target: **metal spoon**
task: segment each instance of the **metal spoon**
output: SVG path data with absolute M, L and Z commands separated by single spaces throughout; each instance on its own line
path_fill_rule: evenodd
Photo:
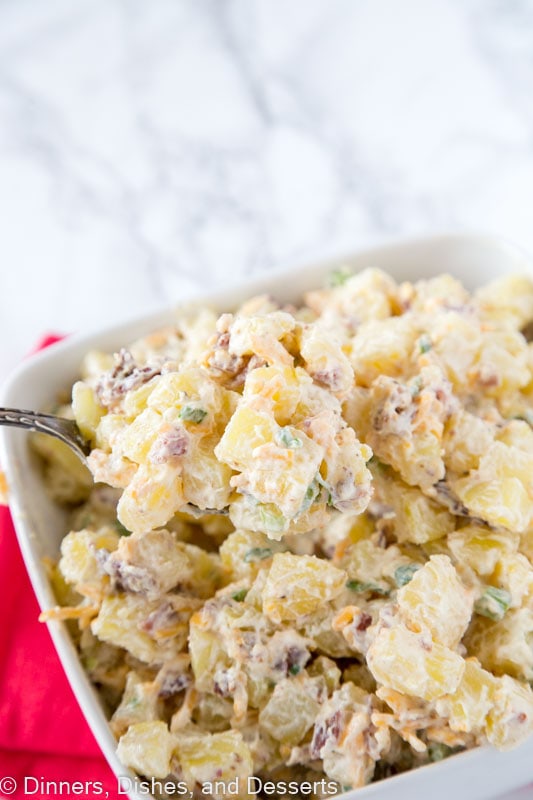
M 16 427 L 47 434 L 59 439 L 69 446 L 87 467 L 87 457 L 91 451 L 90 444 L 80 431 L 75 421 L 47 414 L 24 410 L 8 408 L 0 408 L 0 425 Z
M 91 446 L 79 429 L 75 421 L 51 415 L 25 410 L 6 408 L 0 408 L 0 425 L 22 428 L 26 430 L 44 433 L 59 439 L 71 448 L 85 466 L 88 466 L 87 458 L 91 451 Z M 191 504 L 187 504 L 179 510 L 197 518 L 207 515 L 228 515 L 228 509 L 201 509 Z

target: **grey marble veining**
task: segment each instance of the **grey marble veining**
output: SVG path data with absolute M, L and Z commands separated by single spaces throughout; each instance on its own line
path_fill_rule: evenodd
M 150 309 L 212 284 L 326 251 L 342 252 L 386 239 L 447 230 L 477 230 L 506 236 L 533 251 L 531 212 L 533 208 L 533 4 L 525 0 L 253 0 L 4 0 L 0 5 L 0 323 L 0 377 L 15 364 L 44 330 L 78 331 Z

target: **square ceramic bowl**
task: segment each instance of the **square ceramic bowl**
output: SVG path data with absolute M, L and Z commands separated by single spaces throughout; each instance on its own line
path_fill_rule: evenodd
M 357 270 L 370 266 L 382 268 L 398 280 L 415 280 L 448 272 L 460 279 L 470 289 L 503 275 L 515 272 L 533 275 L 533 262 L 511 244 L 485 237 L 471 236 L 445 236 L 386 246 L 318 264 L 272 272 L 268 276 L 216 293 L 207 292 L 195 301 L 222 311 L 234 308 L 240 301 L 254 294 L 267 292 L 284 301 L 297 301 L 306 289 L 320 286 L 330 271 L 346 264 Z M 343 800 L 410 800 L 428 797 L 434 800 L 487 800 L 533 780 L 533 739 L 513 751 L 502 753 L 488 747 L 479 748 L 342 795 Z M 43 565 L 43 557 L 57 558 L 61 539 L 66 531 L 64 514 L 49 499 L 29 450 L 26 434 L 19 430 L 0 428 L 0 462 L 7 474 L 13 516 L 24 559 L 41 607 L 45 609 L 56 604 Z M 9 407 L 41 409 L 53 401 L 58 391 L 69 387 L 76 378 L 83 355 L 90 349 L 114 350 L 175 319 L 179 309 L 171 308 L 96 333 L 74 336 L 23 363 L 4 387 L 0 404 Z M 77 699 L 102 750 L 117 776 L 128 776 L 128 772 L 117 759 L 114 741 L 95 692 L 84 673 L 76 651 L 63 623 L 50 622 L 50 631 L 59 656 Z M 131 792 L 130 800 L 140 800 L 140 795 Z

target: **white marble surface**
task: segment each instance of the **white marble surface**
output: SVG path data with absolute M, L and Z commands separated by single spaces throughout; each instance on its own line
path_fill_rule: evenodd
M 158 306 L 205 286 L 326 251 L 341 252 L 386 239 L 450 230 L 474 230 L 503 235 L 533 251 L 533 2 L 524 0 L 275 0 L 2 0 L 0 10 L 0 380 L 44 332 L 84 330 Z
M 325 251 L 341 252 L 385 239 L 446 230 L 478 230 L 505 235 L 533 251 L 533 2 L 524 0 L 274 0 L 2 0 L 0 14 L 0 379 L 15 365 L 43 331 L 78 331 L 155 307 L 205 285 Z

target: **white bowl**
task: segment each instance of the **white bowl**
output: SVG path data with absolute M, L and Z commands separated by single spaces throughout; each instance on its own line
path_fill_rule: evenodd
M 448 272 L 461 279 L 468 288 L 473 288 L 499 276 L 513 272 L 533 274 L 533 263 L 513 245 L 487 237 L 463 235 L 438 237 L 391 245 L 309 266 L 281 270 L 223 291 L 207 292 L 195 301 L 222 311 L 230 309 L 252 294 L 268 292 L 285 301 L 296 301 L 305 289 L 319 287 L 331 269 L 347 264 L 357 269 L 372 266 L 383 268 L 398 280 L 413 280 Z M 425 766 L 342 795 L 343 799 L 410 800 L 429 797 L 433 800 L 486 800 L 533 780 L 533 739 L 505 754 L 487 746 L 453 756 L 439 763 Z M 65 532 L 66 517 L 49 499 L 28 448 L 27 435 L 22 431 L 0 428 L 0 462 L 7 474 L 13 518 L 25 562 L 40 605 L 44 610 L 56 604 L 43 564 L 43 556 L 57 557 L 59 544 Z M 114 350 L 176 318 L 175 307 L 98 332 L 74 336 L 24 362 L 4 386 L 0 405 L 11 407 L 39 409 L 54 401 L 57 391 L 69 387 L 76 378 L 83 355 L 90 349 Z M 114 740 L 95 692 L 85 674 L 64 624 L 50 621 L 49 628 L 60 659 L 76 697 L 105 756 L 117 776 L 130 775 L 117 759 Z M 140 800 L 141 796 L 132 791 L 129 798 Z

